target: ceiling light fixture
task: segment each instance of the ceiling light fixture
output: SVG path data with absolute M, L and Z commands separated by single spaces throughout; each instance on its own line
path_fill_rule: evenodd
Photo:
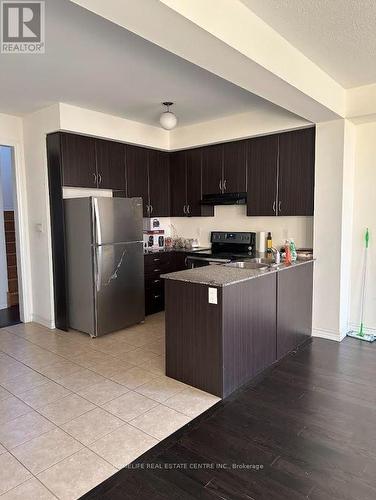
M 162 113 L 159 120 L 160 124 L 163 128 L 167 130 L 171 130 L 175 128 L 178 122 L 178 120 L 176 116 L 173 112 L 171 112 L 169 108 L 175 103 L 172 102 L 162 102 L 163 106 L 166 106 L 167 110 Z

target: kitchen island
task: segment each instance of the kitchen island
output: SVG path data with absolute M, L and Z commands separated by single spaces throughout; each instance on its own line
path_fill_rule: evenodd
M 162 275 L 165 281 L 166 339 L 166 375 L 220 397 L 225 397 L 306 341 L 311 337 L 312 318 L 313 259 L 266 269 L 245 269 L 223 266 L 209 266 Z

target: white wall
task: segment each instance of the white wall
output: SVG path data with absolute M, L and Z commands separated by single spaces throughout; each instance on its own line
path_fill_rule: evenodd
M 187 238 L 198 238 L 201 246 L 207 246 L 210 242 L 210 232 L 215 230 L 222 231 L 271 231 L 274 245 L 281 245 L 287 238 L 294 238 L 296 243 L 300 247 L 312 247 L 313 243 L 313 217 L 248 217 L 246 214 L 246 206 L 215 206 L 215 217 L 170 218 L 170 222 L 176 230 L 179 236 Z
M 22 119 L 17 117 L 0 113 L 0 145 L 5 145 L 12 146 L 14 154 L 14 164 L 17 195 L 14 200 L 17 246 L 17 265 L 19 276 L 20 310 L 20 316 L 23 321 L 31 321 L 32 299 L 31 279 L 30 266 L 29 241 L 28 228 L 27 191 L 26 187 L 24 155 Z
M 278 110 L 271 108 L 256 109 L 251 112 L 234 115 L 185 127 L 178 127 L 170 133 L 170 150 L 181 149 L 213 143 L 241 139 L 261 135 L 269 134 L 274 132 L 285 131 L 312 125 L 311 123 L 281 108 Z
M 8 278 L 7 271 L 6 246 L 5 238 L 4 217 L 3 177 L 2 175 L 3 165 L 3 153 L 7 148 L 0 146 L 0 310 L 7 307 Z
M 14 211 L 13 189 L 14 187 L 13 176 L 12 153 L 12 148 L 10 147 L 0 145 L 0 168 L 1 184 L 3 204 L 3 209 L 5 210 Z
M 315 212 L 314 227 L 314 250 L 317 261 L 315 266 L 314 281 L 313 327 L 314 335 L 340 341 L 346 334 L 348 327 L 348 299 L 350 291 L 349 273 L 351 259 L 352 199 L 354 160 L 354 126 L 345 120 L 336 120 L 331 122 L 321 123 L 316 126 Z
M 353 221 L 352 246 L 350 321 L 351 327 L 359 328 L 360 316 L 361 272 L 364 256 L 364 233 L 367 226 L 370 231 L 369 268 L 367 276 L 367 297 L 365 309 L 365 326 L 375 333 L 376 328 L 376 221 L 374 203 L 376 180 L 376 122 L 356 126 L 356 142 Z

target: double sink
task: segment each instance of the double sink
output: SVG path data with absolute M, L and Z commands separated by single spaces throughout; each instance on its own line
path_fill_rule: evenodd
M 282 263 L 276 263 L 269 259 L 265 258 L 252 258 L 244 261 L 235 261 L 225 264 L 226 267 L 231 267 L 244 269 L 257 270 L 264 271 L 273 269 L 277 269 L 285 265 Z

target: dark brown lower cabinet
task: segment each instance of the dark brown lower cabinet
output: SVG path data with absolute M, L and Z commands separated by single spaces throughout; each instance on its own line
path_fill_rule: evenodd
M 313 263 L 306 263 L 301 265 L 239 283 L 217 288 L 217 304 L 209 303 L 208 296 L 209 285 L 165 279 L 166 332 L 166 375 L 220 397 L 225 397 L 301 344 L 311 335 L 312 311 L 312 279 Z
M 164 310 L 165 299 L 164 290 L 164 280 L 160 276 L 165 273 L 169 273 L 186 269 L 185 260 L 186 256 L 185 252 L 167 251 L 169 252 L 157 252 L 144 255 L 145 285 L 145 314 L 148 315 L 156 313 Z
M 278 360 L 301 344 L 311 335 L 312 323 L 312 302 L 313 280 L 313 261 L 293 268 L 281 270 L 278 274 L 277 287 L 277 301 L 278 305 L 277 314 L 277 358 Z

